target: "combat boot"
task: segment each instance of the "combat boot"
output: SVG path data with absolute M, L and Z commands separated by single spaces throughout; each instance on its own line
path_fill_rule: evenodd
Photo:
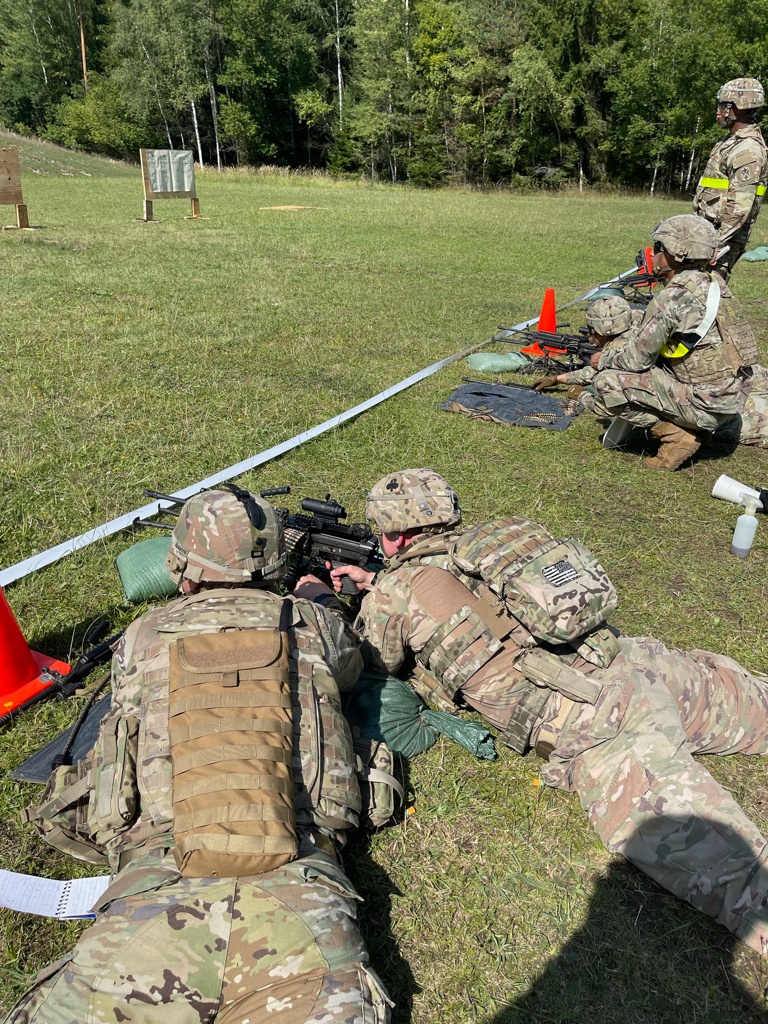
M 696 435 L 675 424 L 663 421 L 650 428 L 650 434 L 660 442 L 660 447 L 656 456 L 643 459 L 642 465 L 646 468 L 674 471 L 680 467 L 684 461 L 697 452 L 700 446 L 700 441 Z

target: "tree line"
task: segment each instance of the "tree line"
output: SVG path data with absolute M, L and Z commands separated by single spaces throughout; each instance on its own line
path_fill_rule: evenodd
M 768 66 L 768 0 L 718 0 L 713 5 L 683 0 L 0 0 L 0 123 L 10 129 L 111 156 L 136 159 L 139 146 L 192 149 L 199 163 L 216 167 L 262 163 L 314 168 L 419 184 L 606 183 L 667 190 L 692 188 L 712 144 L 721 134 L 714 122 L 714 93 L 725 80 L 745 74 L 765 79 Z

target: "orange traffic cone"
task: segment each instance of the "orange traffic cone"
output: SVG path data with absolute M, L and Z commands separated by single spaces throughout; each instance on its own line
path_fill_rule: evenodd
M 556 332 L 557 323 L 554 288 L 546 288 L 544 297 L 536 330 L 551 333 Z M 553 353 L 561 354 L 567 351 L 545 343 L 545 348 L 541 347 L 538 338 L 530 345 L 520 350 L 524 354 L 536 357 L 543 357 Z
M 539 320 L 537 326 L 537 331 L 555 332 L 557 327 L 557 322 L 555 300 L 555 293 L 553 288 L 546 288 L 545 294 L 541 309 Z
M 70 672 L 70 666 L 66 663 L 34 651 L 29 648 L 4 594 L 0 587 L 0 712 L 7 713 L 16 710 L 50 687 L 56 680 L 51 671 L 63 674 Z

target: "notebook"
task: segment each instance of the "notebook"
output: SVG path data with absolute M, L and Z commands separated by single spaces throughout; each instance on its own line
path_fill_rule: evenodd
M 94 918 L 91 909 L 106 889 L 110 880 L 109 875 L 63 880 L 57 880 L 0 870 L 0 906 L 16 911 L 35 914 L 59 919 Z

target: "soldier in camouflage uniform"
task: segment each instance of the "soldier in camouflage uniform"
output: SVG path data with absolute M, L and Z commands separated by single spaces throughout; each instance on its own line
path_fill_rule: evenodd
M 586 323 L 589 330 L 589 340 L 596 347 L 602 350 L 611 347 L 621 346 L 629 339 L 642 320 L 644 314 L 639 310 L 633 310 L 622 296 L 610 296 L 595 300 L 586 310 Z M 569 384 L 567 396 L 571 400 L 578 401 L 582 408 L 593 410 L 594 405 L 591 385 L 597 371 L 590 363 L 577 370 L 541 378 L 533 387 L 538 391 L 543 391 L 561 384 Z
M 718 440 L 755 447 L 768 448 L 768 368 L 756 364 L 753 368 L 752 386 L 742 412 L 722 426 L 717 432 L 716 436 Z
M 697 188 L 693 203 L 694 212 L 711 223 L 716 231 L 716 248 L 719 252 L 729 248 L 717 261 L 717 268 L 726 280 L 747 246 L 750 232 L 759 212 L 768 183 L 768 150 L 759 127 L 753 121 L 764 101 L 764 91 L 760 82 L 752 78 L 740 78 L 725 83 L 717 93 L 717 123 L 728 129 L 729 135 L 714 146 Z
M 337 862 L 336 845 L 356 822 L 361 802 L 349 731 L 340 711 L 339 691 L 353 686 L 362 666 L 357 640 L 342 620 L 339 602 L 307 583 L 289 600 L 267 588 L 286 571 L 282 529 L 270 505 L 239 490 L 206 492 L 187 501 L 175 526 L 168 565 L 184 596 L 150 612 L 127 628 L 113 660 L 113 700 L 95 748 L 94 794 L 88 825 L 116 873 L 98 906 L 97 918 L 70 954 L 44 971 L 6 1019 L 14 1024 L 135 1023 L 148 1024 L 235 1024 L 270 1021 L 283 1024 L 359 1024 L 389 1020 L 388 1000 L 368 961 L 356 920 L 357 894 Z M 277 642 L 284 670 L 282 687 L 272 693 L 273 668 L 255 669 L 233 671 L 212 659 L 196 689 L 221 695 L 213 710 L 219 724 L 201 738 L 198 726 L 202 697 L 191 696 L 183 713 L 174 710 L 174 664 L 224 637 L 228 645 L 242 640 L 251 665 L 267 664 Z M 182 768 L 199 772 L 187 796 L 200 803 L 213 793 L 214 808 L 191 831 L 215 851 L 227 850 L 257 870 L 206 877 L 189 876 L 173 854 L 185 829 L 179 808 L 188 803 L 176 785 Z M 280 853 L 272 870 L 259 871 L 250 850 L 280 850 L 280 816 L 269 809 L 286 795 L 292 806 L 293 853 Z M 246 679 L 258 679 L 259 708 L 245 700 Z M 253 771 L 274 758 L 275 772 Z M 175 747 L 174 722 L 183 742 Z M 258 661 L 254 650 L 272 651 Z
M 391 473 L 369 491 L 366 512 L 380 530 L 388 568 L 377 577 L 355 566 L 332 570 L 336 588 L 347 574 L 365 594 L 356 626 L 363 633 L 373 662 L 382 671 L 413 674 L 412 682 L 444 708 L 468 707 L 480 713 L 515 751 L 533 749 L 548 762 L 541 775 L 547 785 L 576 793 L 607 849 L 621 853 L 665 888 L 721 923 L 764 956 L 768 952 L 768 843 L 726 790 L 694 759 L 693 754 L 768 753 L 768 677 L 752 675 L 731 659 L 702 651 L 679 652 L 652 638 L 618 638 L 603 625 L 570 644 L 542 644 L 518 622 L 505 638 L 489 616 L 488 589 L 457 569 L 457 559 L 446 551 L 457 540 L 461 517 L 457 496 L 445 479 L 432 471 L 420 469 Z M 521 530 L 532 526 L 528 520 L 513 520 Z M 543 554 L 541 577 L 548 577 Z M 559 601 L 569 603 L 567 587 Z
M 709 223 L 692 215 L 678 215 L 660 223 L 654 231 L 653 273 L 667 285 L 649 304 L 639 327 L 627 343 L 592 357 L 592 364 L 600 370 L 593 382 L 595 414 L 610 419 L 617 417 L 648 430 L 660 444 L 657 456 L 643 460 L 645 467 L 673 471 L 700 448 L 700 432 L 711 433 L 743 408 L 752 366 L 757 357 L 756 340 L 723 280 L 706 269 L 715 250 L 714 230 Z

